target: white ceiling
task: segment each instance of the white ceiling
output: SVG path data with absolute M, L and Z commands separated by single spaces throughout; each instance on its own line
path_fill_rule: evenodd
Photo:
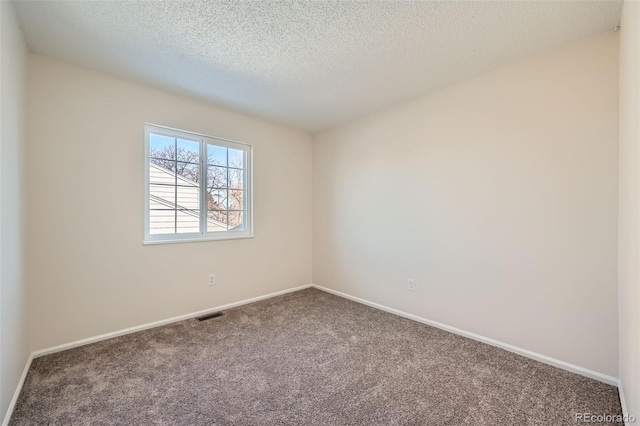
M 619 25 L 622 1 L 503 1 L 499 2 L 407 1 L 173 1 L 148 2 L 94 1 L 16 1 L 16 8 L 29 48 L 33 51 L 172 90 L 312 132 L 340 124 L 405 99 L 411 98 L 589 36 L 608 31 Z

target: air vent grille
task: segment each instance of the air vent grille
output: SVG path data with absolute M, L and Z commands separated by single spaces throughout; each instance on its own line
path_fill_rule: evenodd
M 213 313 L 208 314 L 195 318 L 199 321 L 203 321 L 221 317 L 221 316 L 225 316 L 223 312 L 215 312 Z

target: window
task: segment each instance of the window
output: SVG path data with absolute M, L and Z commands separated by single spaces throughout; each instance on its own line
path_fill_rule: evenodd
M 146 199 L 145 243 L 153 243 L 216 239 L 244 238 L 252 236 L 251 146 L 213 137 L 151 125 L 145 125 Z

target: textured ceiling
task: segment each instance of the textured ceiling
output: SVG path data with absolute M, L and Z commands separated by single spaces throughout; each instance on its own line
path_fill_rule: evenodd
M 312 132 L 340 124 L 391 104 L 437 89 L 586 37 L 611 30 L 619 24 L 622 1 L 508 1 L 498 2 L 302 1 L 174 1 L 145 2 L 79 1 L 16 1 L 16 8 L 29 47 L 32 51 L 148 83 Z

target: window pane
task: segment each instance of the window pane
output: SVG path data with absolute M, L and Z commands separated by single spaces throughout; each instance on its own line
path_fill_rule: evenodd
M 150 235 L 161 234 L 175 234 L 175 224 L 176 214 L 175 210 L 171 209 L 167 210 L 159 209 L 151 209 L 150 212 Z
M 167 160 L 169 168 L 158 165 L 150 159 L 149 170 L 149 183 L 171 185 L 175 185 L 175 175 L 172 171 L 175 170 L 175 161 Z
M 207 186 L 208 190 L 216 188 L 227 188 L 228 169 L 221 167 L 216 167 L 208 166 L 207 169 Z
M 199 142 L 195 141 L 188 140 L 177 138 L 177 160 L 180 161 L 198 164 L 199 162 L 200 150 L 199 146 Z
M 229 231 L 242 231 L 246 229 L 246 226 L 244 222 L 244 212 L 240 211 L 229 211 L 228 215 L 229 215 L 228 221 L 229 225 Z
M 208 210 L 228 210 L 228 191 L 225 189 L 221 190 L 212 190 L 208 195 Z
M 151 202 L 159 204 L 164 208 L 174 209 L 175 199 L 176 193 L 176 189 L 175 185 L 155 184 L 150 184 L 149 188 L 150 200 L 150 209 L 151 207 Z
M 162 159 L 175 160 L 175 138 L 151 133 L 149 136 L 149 156 L 155 158 Z
M 228 178 L 229 180 L 228 187 L 234 189 L 244 189 L 244 171 L 237 169 L 228 169 Z
M 178 211 L 177 214 L 177 223 L 176 234 L 191 234 L 200 232 L 200 217 L 191 215 L 184 212 Z
M 185 210 L 198 213 L 199 207 L 199 186 L 177 186 L 177 195 L 176 199 L 177 203 L 176 210 Z
M 244 191 L 233 189 L 229 189 L 228 192 L 228 210 L 244 210 Z
M 228 213 L 225 211 L 210 211 L 208 213 L 207 228 L 207 232 L 216 232 L 227 231 Z
M 176 233 L 198 233 L 200 228 L 199 223 L 200 222 L 199 215 L 199 210 L 194 210 L 178 209 L 176 213 Z
M 245 151 L 231 148 L 228 148 L 228 163 L 229 167 L 245 169 L 245 163 L 244 159 Z
M 177 185 L 188 185 L 197 186 L 200 179 L 200 169 L 198 164 L 191 163 L 178 161 L 176 164 L 176 169 L 179 177 L 177 180 Z
M 150 195 L 149 202 L 149 216 L 150 234 L 170 234 L 175 233 L 176 212 L 172 201 L 175 197 L 176 193 L 176 187 L 167 185 L 157 184 L 151 184 L 149 190 Z
M 200 232 L 199 217 L 200 186 L 197 182 L 199 179 L 199 166 L 195 164 L 179 162 L 177 163 L 179 179 L 177 181 L 177 193 L 176 202 L 177 216 L 176 233 L 195 233 Z
M 207 163 L 211 165 L 227 166 L 227 147 L 222 147 L 215 145 L 207 144 Z
M 150 163 L 163 169 L 174 171 L 175 169 L 176 148 L 175 143 L 176 143 L 175 138 L 154 134 L 150 134 L 150 144 L 149 161 Z

